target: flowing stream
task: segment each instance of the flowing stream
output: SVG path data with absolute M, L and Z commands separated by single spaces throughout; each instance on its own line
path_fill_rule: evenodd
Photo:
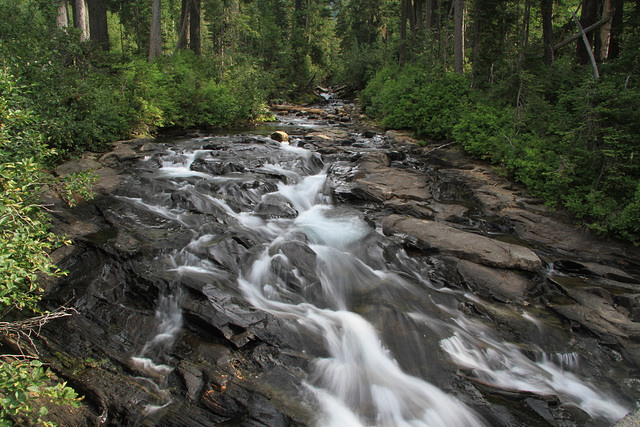
M 319 426 L 471 426 L 494 425 L 496 419 L 518 422 L 527 412 L 539 417 L 540 424 L 569 412 L 574 420 L 586 419 L 597 425 L 608 425 L 632 410 L 632 403 L 600 372 L 597 364 L 583 358 L 571 345 L 566 329 L 545 320 L 544 314 L 515 305 L 495 305 L 461 288 L 446 286 L 436 263 L 427 255 L 407 252 L 393 237 L 386 237 L 361 208 L 333 203 L 327 176 L 333 159 L 306 148 L 302 135 L 285 144 L 261 137 L 214 136 L 173 141 L 164 153 L 148 157 L 118 199 L 132 212 L 132 218 L 143 215 L 157 217 L 160 228 L 173 224 L 189 237 L 182 246 L 165 249 L 155 261 L 156 276 L 174 282 L 199 283 L 209 297 L 211 310 L 225 310 L 214 289 L 248 301 L 255 311 L 265 312 L 287 325 L 283 333 L 299 336 L 309 347 L 297 349 L 311 361 L 299 387 L 299 398 L 317 411 L 313 422 Z M 172 400 L 165 380 L 172 370 L 171 349 L 180 339 L 183 320 L 180 309 L 182 291 L 176 286 L 173 294 L 158 297 L 156 325 L 146 344 L 133 354 L 131 360 L 140 374 L 140 383 L 153 383 L 155 400 L 147 402 L 147 414 L 164 409 Z M 498 323 L 467 308 L 472 305 L 501 312 L 528 334 L 505 334 Z M 552 402 L 556 414 L 540 408 L 537 402 Z M 367 140 L 374 146 L 383 143 L 380 138 Z

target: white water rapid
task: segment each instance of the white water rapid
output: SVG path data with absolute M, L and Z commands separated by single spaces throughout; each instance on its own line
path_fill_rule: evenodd
M 490 410 L 477 391 L 458 385 L 466 381 L 491 390 L 510 390 L 557 397 L 560 405 L 575 405 L 595 419 L 610 422 L 624 416 L 629 409 L 605 388 L 591 384 L 578 354 L 570 352 L 551 352 L 504 338 L 496 326 L 485 320 L 478 320 L 458 308 L 476 298 L 461 291 L 435 284 L 428 278 L 432 268 L 424 258 L 410 256 L 377 231 L 356 209 L 332 205 L 325 172 L 317 154 L 285 144 L 256 151 L 249 145 L 236 147 L 239 164 L 244 152 L 252 152 L 251 161 L 223 176 L 190 167 L 197 161 L 212 162 L 213 151 L 199 147 L 176 149 L 163 157 L 152 178 L 173 191 L 188 194 L 188 200 L 207 216 L 209 223 L 197 222 L 193 215 L 168 196 L 122 198 L 140 208 L 190 228 L 194 237 L 189 244 L 171 254 L 168 270 L 176 279 L 185 278 L 216 284 L 232 277 L 244 297 L 256 308 L 289 323 L 293 331 L 321 342 L 322 350 L 314 358 L 301 396 L 319 409 L 315 422 L 318 426 L 491 426 Z M 148 378 L 165 377 L 172 368 L 162 363 L 160 355 L 172 345 L 181 326 L 177 296 L 160 299 L 157 332 L 133 360 Z M 222 238 L 210 229 L 220 225 L 257 243 L 231 267 L 222 268 L 208 249 Z M 542 335 L 546 333 L 533 314 L 513 312 L 515 317 L 534 326 L 533 330 Z M 294 215 L 273 215 L 262 212 L 274 199 Z

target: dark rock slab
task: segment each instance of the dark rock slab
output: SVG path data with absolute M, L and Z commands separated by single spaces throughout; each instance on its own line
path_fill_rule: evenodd
M 388 235 L 404 233 L 411 236 L 417 240 L 418 245 L 425 249 L 439 252 L 445 255 L 456 257 L 489 266 L 503 268 L 513 268 L 528 271 L 539 271 L 542 263 L 538 256 L 531 250 L 522 246 L 506 243 L 475 234 L 462 231 L 447 225 L 437 222 L 405 217 L 398 215 L 390 215 L 383 220 L 382 224 L 384 233 Z
M 480 295 L 498 300 L 504 302 L 522 302 L 526 299 L 528 291 L 531 287 L 531 279 L 528 277 L 510 270 L 500 269 L 485 266 L 461 259 L 457 264 L 457 270 L 466 284 Z

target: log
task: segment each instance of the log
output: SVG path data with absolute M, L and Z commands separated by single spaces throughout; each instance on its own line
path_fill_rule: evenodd
M 580 38 L 582 35 L 581 31 L 577 33 L 553 46 L 553 50 L 554 52 L 560 48 L 565 46 Z M 590 32 L 603 25 L 607 22 L 611 20 L 613 16 L 611 13 L 604 18 L 597 22 L 587 27 L 583 30 L 585 34 Z
M 591 61 L 593 69 L 594 77 L 597 81 L 600 76 L 590 43 L 588 39 L 584 30 L 583 29 L 575 12 L 572 13 L 573 18 L 579 30 L 582 37 Z

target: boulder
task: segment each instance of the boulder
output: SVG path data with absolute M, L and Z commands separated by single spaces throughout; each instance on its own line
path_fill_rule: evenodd
M 517 269 L 536 272 L 540 270 L 542 263 L 539 257 L 531 250 L 525 247 L 496 240 L 480 235 L 462 231 L 442 223 L 432 221 L 406 217 L 394 214 L 387 217 L 382 222 L 383 230 L 386 235 L 399 234 L 407 234 L 414 240 L 416 245 L 422 248 L 458 258 L 493 267 Z
M 56 167 L 55 170 L 56 175 L 63 177 L 71 174 L 90 171 L 96 170 L 102 167 L 100 163 L 92 159 L 86 158 L 81 159 L 77 159 L 71 160 Z
M 508 270 L 489 267 L 481 265 L 465 260 L 460 260 L 457 264 L 457 270 L 464 282 L 478 294 L 504 302 L 517 301 L 522 301 L 526 298 L 530 285 L 530 279 L 524 275 Z
M 367 153 L 358 160 L 357 172 L 349 173 L 353 178 L 350 186 L 350 190 L 356 198 L 369 201 L 384 202 L 396 198 L 403 200 L 413 200 L 419 202 L 424 202 L 432 198 L 429 183 L 424 175 L 409 169 L 404 169 L 389 167 L 390 161 L 385 153 Z
M 289 141 L 289 136 L 286 132 L 282 131 L 274 131 L 270 136 L 270 138 L 276 141 L 281 142 L 285 142 Z

